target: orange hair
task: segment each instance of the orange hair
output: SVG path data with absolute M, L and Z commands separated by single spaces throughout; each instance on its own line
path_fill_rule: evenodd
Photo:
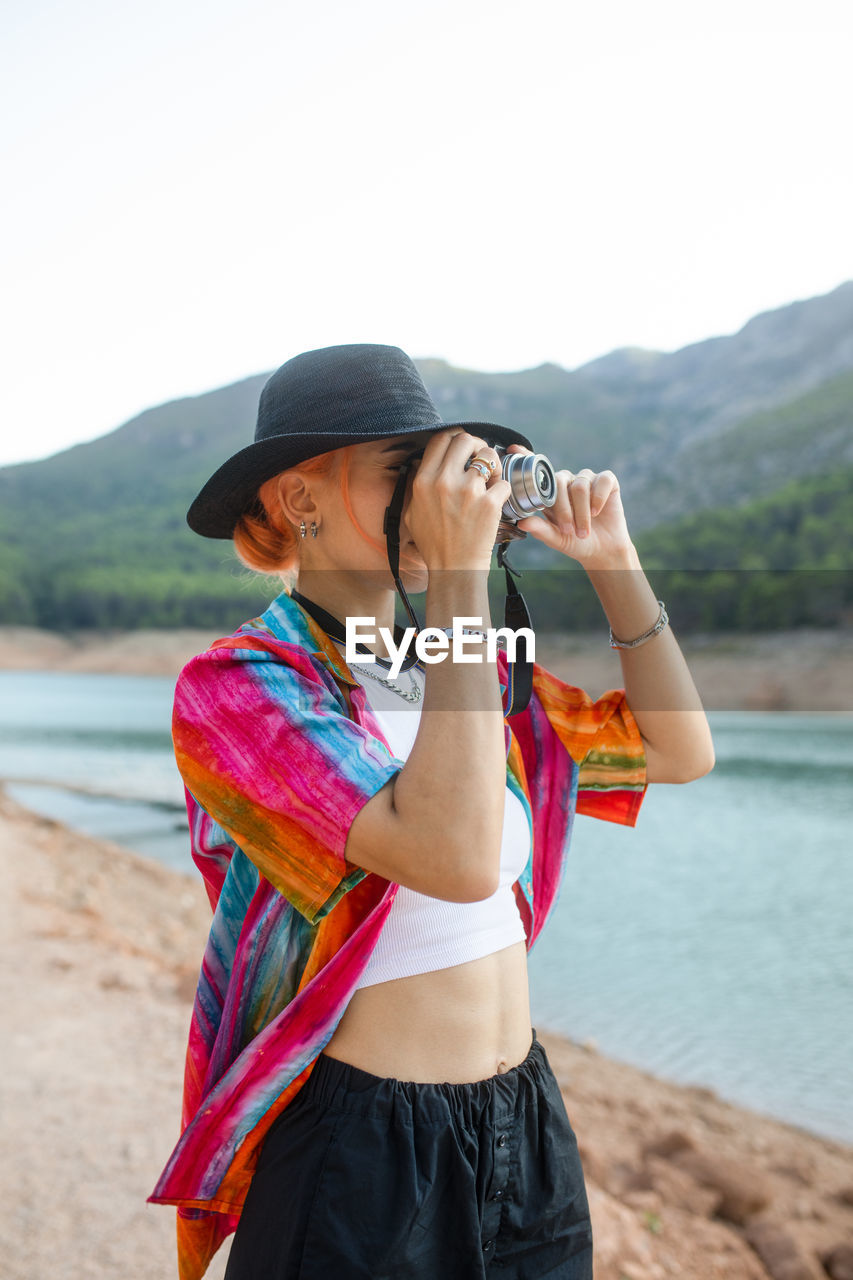
M 281 472 L 261 485 L 254 506 L 240 517 L 234 531 L 233 540 L 237 556 L 247 567 L 258 572 L 294 578 L 299 564 L 300 534 L 283 513 L 281 504 L 280 477 L 287 472 Z M 324 477 L 339 476 L 344 504 L 354 526 L 365 540 L 378 549 L 384 550 L 384 544 L 377 543 L 360 526 L 351 505 L 348 482 L 350 451 L 354 446 L 346 446 L 317 456 L 286 470 L 307 475 Z

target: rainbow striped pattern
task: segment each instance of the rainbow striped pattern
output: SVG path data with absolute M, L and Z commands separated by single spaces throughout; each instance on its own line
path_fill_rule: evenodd
M 181 1136 L 149 1200 L 178 1206 L 178 1259 L 180 1280 L 200 1280 L 220 1243 L 235 1229 L 265 1135 L 310 1075 L 314 1063 L 342 1016 L 389 912 L 397 886 L 346 861 L 344 852 L 349 826 L 362 805 L 404 766 L 385 741 L 362 689 L 323 630 L 286 592 L 264 613 L 187 664 L 176 686 L 173 731 L 176 759 L 185 784 L 194 860 L 204 879 L 214 915 L 194 1003 L 186 1060 Z M 527 710 L 505 722 L 508 784 L 524 805 L 532 831 L 532 856 L 514 888 L 530 948 L 554 907 L 568 854 L 575 812 L 634 826 L 646 790 L 644 746 L 622 690 L 611 690 L 596 701 L 534 664 L 533 695 Z M 506 707 L 507 657 L 499 650 L 499 673 Z

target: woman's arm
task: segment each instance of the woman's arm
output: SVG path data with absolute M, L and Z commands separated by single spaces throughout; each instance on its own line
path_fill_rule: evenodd
M 628 532 L 617 479 L 612 470 L 596 473 L 586 469 L 576 474 L 566 470 L 556 471 L 558 496 L 555 504 L 540 516 L 528 517 L 518 523 L 520 529 L 582 564 L 601 602 L 615 639 L 627 641 L 642 635 L 655 625 L 660 609 Z M 696 687 L 670 626 L 635 649 L 619 649 L 626 699 L 643 739 L 647 761 L 647 782 L 686 782 L 709 773 L 715 761 L 711 732 Z
M 475 901 L 491 896 L 498 888 L 506 783 L 506 749 L 503 707 L 496 661 L 489 661 L 481 648 L 474 662 L 441 661 L 427 666 L 420 722 L 409 756 L 397 776 L 367 802 L 353 820 L 346 843 L 347 860 L 418 892 L 453 901 Z M 412 498 L 406 512 L 406 524 L 429 569 L 425 609 L 426 626 L 450 627 L 457 616 L 480 618 L 484 629 L 490 626 L 488 572 L 501 510 L 511 490 L 501 475 L 497 455 L 482 440 L 463 431 L 437 432 L 427 445 L 412 484 Z M 473 454 L 494 460 L 496 470 L 484 487 L 481 476 L 465 471 L 464 463 Z
M 495 663 L 483 661 L 467 664 L 453 662 L 448 655 L 443 661 L 427 666 L 419 727 L 408 758 L 397 776 L 366 803 L 353 821 L 346 846 L 346 859 L 418 892 L 452 901 L 476 901 L 490 896 L 498 888 L 506 779 L 506 755 L 502 699 Z M 490 626 L 486 570 L 475 574 L 452 571 L 431 575 L 426 597 L 426 626 L 450 626 L 455 615 L 482 617 L 484 627 Z
M 710 727 L 682 651 L 669 625 L 658 634 L 634 649 L 618 649 L 627 701 L 644 741 L 648 782 L 682 783 L 701 777 L 712 770 L 715 759 Z M 660 613 L 656 597 L 644 573 L 637 552 L 631 544 L 621 563 L 612 563 L 607 567 L 587 568 L 588 575 L 598 595 L 615 638 L 629 640 L 641 635 L 654 626 Z

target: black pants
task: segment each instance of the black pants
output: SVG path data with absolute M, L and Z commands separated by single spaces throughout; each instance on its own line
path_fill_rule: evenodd
M 225 1280 L 477 1280 L 488 1275 L 508 1280 L 591 1280 L 592 1242 L 587 1199 L 576 1141 L 550 1064 L 534 1031 L 532 1047 L 525 1061 L 507 1073 L 469 1084 L 419 1084 L 377 1077 L 321 1054 L 307 1084 L 272 1127 L 265 1141 L 232 1247 Z

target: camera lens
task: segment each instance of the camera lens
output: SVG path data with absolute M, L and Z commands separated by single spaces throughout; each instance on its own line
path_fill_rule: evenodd
M 553 473 L 550 467 L 546 467 L 540 463 L 536 470 L 536 484 L 539 491 L 543 498 L 549 497 L 553 491 Z
M 503 514 L 509 519 L 518 519 L 553 505 L 556 497 L 556 484 L 554 471 L 548 459 L 543 454 L 532 454 L 506 453 L 502 459 L 502 476 L 509 482 L 511 490 L 510 497 L 504 507 Z

